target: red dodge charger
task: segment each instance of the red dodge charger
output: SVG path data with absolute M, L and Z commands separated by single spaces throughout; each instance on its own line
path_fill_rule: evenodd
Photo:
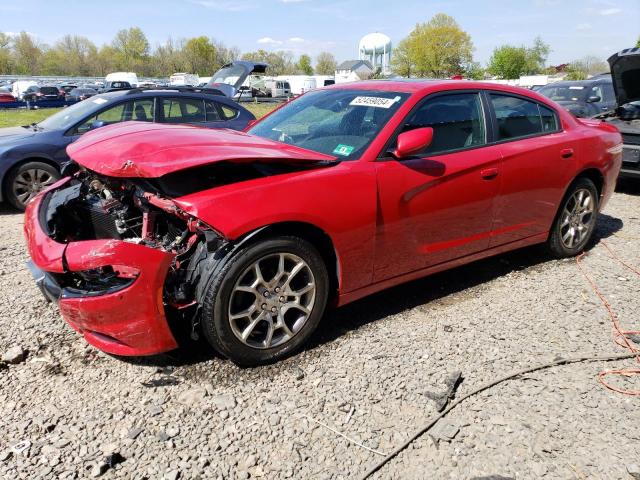
M 276 361 L 303 346 L 318 325 L 327 305 L 339 306 L 391 286 L 492 255 L 533 244 L 546 243 L 554 257 L 567 257 L 580 253 L 593 235 L 597 215 L 611 196 L 621 164 L 622 140 L 616 128 L 599 121 L 579 120 L 545 97 L 517 88 L 464 81 L 372 81 L 339 85 L 307 93 L 269 114 L 245 133 L 135 122 L 113 125 L 87 134 L 67 148 L 71 161 L 64 169 L 65 178 L 36 197 L 27 207 L 25 227 L 33 274 L 47 298 L 57 302 L 66 321 L 96 347 L 116 355 L 149 355 L 177 348 L 177 333 L 203 334 L 213 348 L 239 365 L 250 366 Z

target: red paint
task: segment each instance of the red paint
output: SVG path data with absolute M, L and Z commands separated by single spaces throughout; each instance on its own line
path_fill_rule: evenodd
M 139 272 L 132 285 L 115 293 L 93 297 L 75 298 L 62 298 L 59 303 L 62 316 L 76 330 L 83 334 L 89 343 L 109 353 L 119 355 L 145 355 L 176 348 L 177 344 L 167 324 L 163 303 L 163 286 L 166 274 L 175 255 L 143 246 L 116 240 L 93 240 L 68 244 L 65 255 L 69 271 L 81 271 L 125 262 Z
M 153 178 L 184 169 L 222 161 L 243 162 L 251 162 L 257 159 L 263 162 L 279 162 L 284 160 L 292 162 L 321 161 L 335 161 L 335 157 L 230 130 L 201 128 L 189 126 L 139 122 L 123 122 L 89 132 L 67 147 L 67 154 L 79 164 L 101 174 L 114 177 L 140 177 Z
M 339 291 L 336 303 L 341 305 L 391 286 L 492 255 L 544 241 L 567 188 L 579 173 L 592 168 L 604 177 L 601 208 L 611 196 L 621 164 L 621 154 L 611 149 L 622 142 L 620 134 L 609 125 L 594 121 L 579 121 L 548 99 L 528 90 L 469 81 L 393 82 L 375 81 L 329 87 L 340 89 L 369 89 L 407 92 L 411 95 L 358 160 L 340 162 L 333 166 L 261 178 L 218 187 L 169 200 L 156 197 L 159 207 L 192 215 L 187 224 L 202 221 L 233 242 L 263 226 L 286 222 L 303 222 L 323 230 L 332 240 L 339 266 Z M 131 286 L 115 294 L 60 303 L 65 318 L 95 346 L 120 355 L 158 353 L 176 346 L 167 326 L 162 305 L 162 285 L 173 256 L 164 252 L 120 241 L 70 243 L 64 253 L 69 269 L 85 269 L 110 264 L 127 265 L 141 272 Z M 219 161 L 279 161 L 334 160 L 332 157 L 236 132 L 204 130 L 192 127 L 146 124 L 120 124 L 90 132 L 68 148 L 72 158 L 84 166 L 106 175 L 156 177 L 173 171 Z M 400 160 L 381 156 L 389 140 L 414 106 L 431 93 L 454 90 L 485 90 L 514 93 L 545 104 L 556 111 L 564 131 L 433 156 Z M 65 246 L 52 241 L 40 230 L 37 219 L 40 196 L 28 207 L 25 231 L 33 261 L 44 270 L 61 272 Z

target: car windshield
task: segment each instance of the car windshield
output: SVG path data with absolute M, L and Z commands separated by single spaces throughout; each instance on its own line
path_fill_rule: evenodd
M 38 126 L 44 129 L 52 130 L 69 128 L 103 106 L 108 100 L 101 96 L 95 96 L 90 99 L 77 103 L 72 106 L 67 107 L 38 123 Z
M 251 134 L 345 159 L 354 159 L 360 156 L 409 95 L 405 93 L 383 91 L 334 89 L 312 91 L 291 102 L 264 119 L 249 130 Z
M 550 85 L 542 88 L 537 92 L 555 101 L 573 101 L 575 102 L 584 100 L 585 95 L 589 89 L 583 85 L 570 85 L 556 86 Z
M 245 74 L 245 67 L 238 65 L 233 65 L 228 67 L 220 69 L 210 81 L 209 84 L 218 83 L 231 85 L 235 85 L 241 76 Z

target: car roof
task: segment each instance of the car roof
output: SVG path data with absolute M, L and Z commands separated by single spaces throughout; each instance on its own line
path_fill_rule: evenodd
M 392 80 L 373 80 L 336 84 L 325 87 L 322 89 L 353 89 L 386 91 L 412 94 L 419 93 L 427 93 L 446 90 L 480 89 L 489 90 L 494 90 L 508 93 L 521 94 L 526 94 L 535 98 L 539 98 L 535 93 L 528 89 L 501 84 L 468 80 L 449 80 L 427 79 L 394 79 Z
M 134 89 L 118 90 L 97 94 L 91 99 L 103 98 L 108 101 L 100 107 L 126 99 L 132 99 L 150 97 L 177 97 L 196 98 L 209 99 L 232 107 L 242 111 L 248 111 L 247 109 L 233 100 L 224 96 L 206 92 L 190 91 L 183 91 L 172 89 L 169 87 L 161 89 L 157 88 L 142 90 Z

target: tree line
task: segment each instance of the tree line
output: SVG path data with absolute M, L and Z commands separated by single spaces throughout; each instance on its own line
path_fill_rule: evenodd
M 301 55 L 298 59 L 287 51 L 271 52 L 260 50 L 242 55 L 237 47 L 228 47 L 222 42 L 203 36 L 176 40 L 171 38 L 164 43 L 153 48 L 142 30 L 137 27 L 119 30 L 111 42 L 99 47 L 86 37 L 77 35 L 65 35 L 50 46 L 41 42 L 25 31 L 13 36 L 0 32 L 0 74 L 17 75 L 104 76 L 113 71 L 132 71 L 142 76 L 153 77 L 165 77 L 177 72 L 197 73 L 201 76 L 210 76 L 226 63 L 240 58 L 248 60 L 265 61 L 270 64 L 271 75 L 290 74 L 334 74 L 336 62 L 332 54 L 324 52 L 317 55 L 314 69 L 310 55 Z
M 421 77 L 446 78 L 461 74 L 467 78 L 480 79 L 495 77 L 502 79 L 516 79 L 523 75 L 544 74 L 557 73 L 556 68 L 546 66 L 546 60 L 552 48 L 539 37 L 536 37 L 531 46 L 505 44 L 495 48 L 485 68 L 473 60 L 473 43 L 469 34 L 462 29 L 452 16 L 440 13 L 433 16 L 427 23 L 418 23 L 406 38 L 402 40 L 394 50 L 392 60 L 392 68 L 396 74 L 407 77 Z M 569 79 L 584 79 L 591 75 L 610 71 L 606 61 L 591 56 L 573 60 L 562 66 Z M 635 45 L 640 48 L 640 37 Z
M 117 71 L 133 71 L 143 76 L 164 77 L 176 72 L 196 73 L 208 77 L 226 63 L 236 59 L 263 61 L 270 65 L 270 74 L 333 74 L 338 63 L 332 53 L 322 52 L 316 57 L 315 68 L 310 55 L 303 54 L 296 58 L 291 52 L 259 50 L 242 54 L 238 48 L 226 46 L 220 41 L 204 36 L 176 40 L 169 38 L 165 43 L 152 48 L 143 31 L 138 26 L 118 31 L 110 43 L 99 47 L 86 37 L 75 35 L 66 35 L 51 45 L 44 44 L 24 31 L 15 36 L 0 32 L 0 74 L 33 75 L 98 76 Z M 505 44 L 495 48 L 487 65 L 483 67 L 473 59 L 474 46 L 470 35 L 462 29 L 453 17 L 439 12 L 426 23 L 418 23 L 410 34 L 394 48 L 391 65 L 394 72 L 400 76 L 444 78 L 459 75 L 474 79 L 493 77 L 505 79 L 516 79 L 523 75 L 555 73 L 556 69 L 545 66 L 551 47 L 538 36 L 530 46 Z M 569 79 L 583 79 L 591 75 L 608 71 L 607 63 L 595 57 L 589 56 L 568 62 L 563 68 L 568 74 Z M 640 37 L 636 46 L 640 47 Z

